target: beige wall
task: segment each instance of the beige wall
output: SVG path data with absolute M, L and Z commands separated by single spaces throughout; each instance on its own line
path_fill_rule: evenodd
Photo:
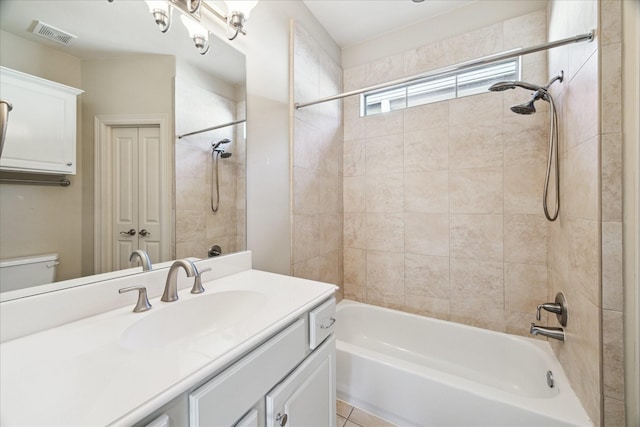
M 596 425 L 624 425 L 622 234 L 622 224 L 621 41 L 621 2 L 616 0 L 598 2 L 588 1 L 554 1 L 549 6 L 549 39 L 553 40 L 597 29 L 600 36 L 592 43 L 562 47 L 549 52 L 549 73 L 555 73 L 560 68 L 564 68 L 567 82 L 553 91 L 559 101 L 563 127 L 561 142 L 561 189 L 563 212 L 560 221 L 549 226 L 549 298 L 559 291 L 564 291 L 571 308 L 569 324 L 566 329 L 567 339 L 565 343 L 551 343 L 564 367 L 576 392 Z
M 82 210 L 82 275 L 94 274 L 94 183 L 95 163 L 94 120 L 96 115 L 163 114 L 173 118 L 173 83 L 176 67 L 175 57 L 166 55 L 129 55 L 116 58 L 82 61 L 83 103 L 83 116 L 82 161 L 84 172 Z M 169 133 L 174 134 L 171 123 Z
M 290 150 L 290 130 L 293 125 L 289 108 L 290 90 L 289 55 L 290 42 L 289 29 L 290 20 L 294 19 L 307 29 L 334 61 L 339 62 L 340 50 L 301 1 L 263 1 L 258 4 L 251 14 L 251 19 L 247 26 L 248 33 L 246 37 L 240 37 L 232 42 L 247 55 L 247 245 L 252 251 L 254 268 L 285 274 L 291 274 L 291 233 L 290 162 L 292 154 Z
M 60 259 L 56 279 L 63 280 L 80 276 L 82 251 L 81 206 L 83 180 L 86 174 L 80 161 L 77 166 L 77 175 L 67 177 L 71 182 L 70 187 L 43 186 L 0 183 L 0 258 L 7 258 L 48 253 L 58 253 Z M 56 50 L 26 40 L 6 32 L 0 30 L 0 65 L 43 78 L 78 88 L 82 88 L 81 63 L 79 59 Z M 83 96 L 78 97 L 78 135 L 81 134 Z M 79 136 L 76 161 L 82 158 L 82 138 Z M 23 174 L 12 174 L 2 173 L 4 177 L 23 178 Z M 43 179 L 41 175 L 29 175 L 30 178 Z M 59 176 L 52 176 L 45 179 L 59 179 Z
M 294 111 L 292 149 L 292 261 L 292 271 L 294 276 L 341 285 L 343 270 L 343 227 L 342 178 L 343 150 L 342 135 L 342 102 L 333 102 L 307 109 Z M 292 30 L 293 51 L 292 55 L 294 100 L 308 100 L 342 92 L 342 70 L 302 25 L 294 24 Z
M 514 115 L 507 107 L 529 100 L 529 92 L 518 90 L 498 93 L 487 93 L 369 117 L 359 117 L 359 98 L 347 98 L 344 103 L 344 297 L 496 330 L 528 335 L 529 323 L 535 320 L 535 305 L 547 300 L 546 229 L 540 197 L 544 180 L 548 119 L 545 105 L 538 104 L 541 114 L 522 116 Z M 414 74 L 514 48 L 535 45 L 546 41 L 546 12 L 542 10 L 432 43 L 373 62 L 345 70 L 345 91 Z M 543 53 L 523 57 L 522 80 L 539 83 L 546 82 L 546 58 Z
M 245 233 L 237 233 L 243 227 L 245 199 L 240 189 L 238 176 L 244 173 L 245 143 L 241 124 L 175 140 L 176 192 L 176 258 L 192 256 L 206 258 L 209 248 L 215 244 L 220 245 L 224 254 L 245 249 L 244 241 L 239 241 Z M 233 88 L 208 76 L 192 72 L 183 64 L 179 66 L 175 84 L 176 134 L 182 134 L 234 121 L 244 116 L 244 111 L 239 112 Z M 211 144 L 227 137 L 232 142 L 221 146 L 233 157 L 218 160 L 220 202 L 218 211 L 214 213 L 211 208 L 211 197 L 215 197 L 215 184 Z
M 630 427 L 640 425 L 640 260 L 640 107 L 640 26 L 640 2 L 622 1 L 623 53 L 623 92 L 623 184 L 624 276 L 625 352 L 624 356 L 625 368 L 625 405 L 626 425 Z
M 547 0 L 483 0 L 465 4 L 429 20 L 402 27 L 396 31 L 382 33 L 377 37 L 352 46 L 345 46 L 342 52 L 342 68 L 351 68 L 390 56 L 399 52 L 418 48 L 436 42 L 440 40 L 476 30 L 486 26 L 498 23 L 516 16 L 521 16 L 545 7 Z

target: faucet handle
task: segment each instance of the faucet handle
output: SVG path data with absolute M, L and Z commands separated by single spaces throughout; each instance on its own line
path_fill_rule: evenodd
M 134 286 L 123 288 L 118 291 L 120 294 L 131 291 L 138 290 L 138 299 L 136 305 L 133 310 L 133 312 L 143 312 L 148 310 L 152 308 L 152 306 L 149 302 L 147 295 L 146 287 L 140 286 Z
M 202 285 L 201 277 L 203 273 L 213 270 L 210 267 L 209 268 L 203 269 L 199 271 L 197 271 L 195 276 L 194 283 L 193 287 L 191 291 L 192 294 L 196 294 L 203 293 L 205 290 Z
M 555 302 L 551 303 L 552 302 L 537 305 L 537 309 L 536 318 L 538 321 L 541 320 L 541 310 L 543 309 L 549 312 L 556 314 L 558 321 L 561 325 L 566 327 L 567 323 L 568 309 L 567 303 L 563 293 L 558 291 L 555 298 Z
M 540 321 L 541 319 L 541 309 L 543 309 L 549 312 L 557 314 L 561 314 L 563 309 L 561 305 L 556 303 L 543 303 L 545 304 L 541 304 L 537 305 L 537 309 L 536 320 Z

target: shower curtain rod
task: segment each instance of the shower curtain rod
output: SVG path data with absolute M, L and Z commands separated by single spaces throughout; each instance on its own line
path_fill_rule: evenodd
M 193 135 L 201 133 L 226 127 L 246 122 L 246 119 L 242 119 L 244 120 L 240 120 L 231 122 L 200 130 L 180 135 L 178 135 L 179 140 L 180 139 L 184 137 Z
M 433 77 L 499 61 L 554 48 L 568 44 L 586 41 L 593 41 L 595 37 L 595 29 L 591 32 L 534 46 L 532 47 L 514 50 L 464 62 L 412 76 L 343 93 L 304 103 L 294 103 L 295 108 L 299 109 L 318 104 L 345 98 L 350 96 L 359 95 L 368 92 L 408 83 L 425 78 Z

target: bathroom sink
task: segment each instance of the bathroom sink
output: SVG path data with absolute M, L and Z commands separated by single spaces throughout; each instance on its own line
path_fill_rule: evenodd
M 187 338 L 191 340 L 222 331 L 255 314 L 267 302 L 267 296 L 259 292 L 242 290 L 197 295 L 186 300 L 180 300 L 168 303 L 158 301 L 152 311 L 145 313 L 141 319 L 127 328 L 120 337 L 120 346 L 131 350 L 159 348 Z

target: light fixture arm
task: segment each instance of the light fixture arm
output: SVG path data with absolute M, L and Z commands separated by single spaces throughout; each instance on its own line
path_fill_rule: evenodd
M 246 20 L 243 14 L 239 12 L 232 12 L 227 18 L 227 32 L 228 36 L 227 36 L 229 40 L 233 40 L 237 37 L 239 33 L 246 35 L 246 32 L 243 27 Z M 232 36 L 228 35 L 232 32 L 234 33 Z

